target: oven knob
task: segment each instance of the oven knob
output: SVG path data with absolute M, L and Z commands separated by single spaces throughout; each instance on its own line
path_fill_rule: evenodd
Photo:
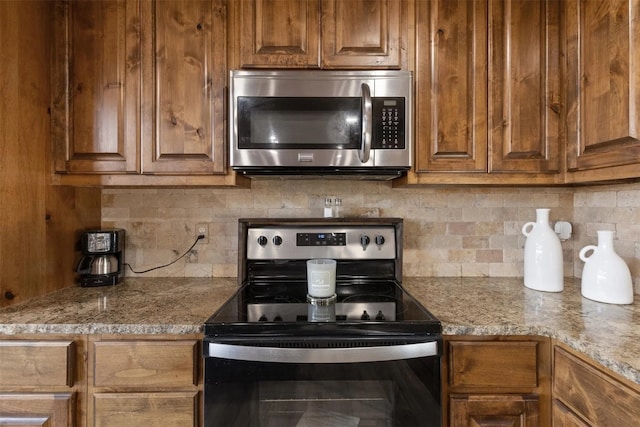
M 257 241 L 260 246 L 265 246 L 268 242 L 268 238 L 262 235 L 258 237 Z
M 361 235 L 360 238 L 360 242 L 362 246 L 364 252 L 364 249 L 365 251 L 370 242 L 370 240 L 369 236 L 365 235 Z
M 370 316 L 365 309 L 363 313 L 361 316 L 361 320 L 370 320 Z
M 376 320 L 379 321 L 384 321 L 385 319 L 385 317 L 381 310 L 379 310 L 377 315 L 376 316 Z
M 263 322 L 268 320 L 266 316 L 263 314 L 259 317 L 258 321 Z
M 278 246 L 282 244 L 283 240 L 281 236 L 274 236 L 272 240 L 275 245 Z
M 276 321 L 281 321 L 283 320 L 281 316 L 280 315 L 276 315 L 273 320 Z
M 380 246 L 384 244 L 385 242 L 385 240 L 383 236 L 381 235 L 377 235 L 375 238 L 375 242 L 377 246 Z

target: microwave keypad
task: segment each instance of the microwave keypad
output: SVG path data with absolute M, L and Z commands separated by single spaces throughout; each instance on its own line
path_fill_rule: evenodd
M 405 149 L 405 140 L 404 129 L 405 117 L 404 98 L 373 98 L 372 105 L 373 120 L 374 126 L 373 133 L 372 148 L 391 149 Z

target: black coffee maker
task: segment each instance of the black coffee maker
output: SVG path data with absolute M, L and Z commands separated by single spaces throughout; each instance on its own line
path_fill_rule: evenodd
M 125 229 L 112 229 L 110 230 L 96 230 L 86 231 L 82 233 L 80 243 L 80 248 L 82 256 L 79 261 L 76 268 L 76 272 L 80 274 L 79 280 L 81 287 L 90 287 L 110 285 L 114 285 L 121 281 L 124 276 Z

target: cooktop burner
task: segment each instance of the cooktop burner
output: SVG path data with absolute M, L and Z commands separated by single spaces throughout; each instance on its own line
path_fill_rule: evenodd
M 440 322 L 397 283 L 374 284 L 370 288 L 365 285 L 337 285 L 335 302 L 325 304 L 312 300 L 308 302 L 306 291 L 306 284 L 295 283 L 274 285 L 279 292 L 275 293 L 267 286 L 255 286 L 246 284 L 213 315 L 205 322 L 205 335 L 228 332 L 230 326 L 236 332 L 243 330 L 249 334 L 259 329 L 261 333 L 281 331 L 290 333 L 310 327 L 327 329 L 340 328 L 375 329 L 379 331 L 401 329 L 405 332 L 409 329 L 415 331 L 437 333 L 441 331 Z
M 239 219 L 238 277 L 241 288 L 204 324 L 205 334 L 209 336 L 257 336 L 265 338 L 306 335 L 400 335 L 441 333 L 440 322 L 426 309 L 402 288 L 402 220 L 397 218 L 341 218 L 333 219 Z M 336 260 L 336 300 L 307 299 L 307 259 L 330 258 Z

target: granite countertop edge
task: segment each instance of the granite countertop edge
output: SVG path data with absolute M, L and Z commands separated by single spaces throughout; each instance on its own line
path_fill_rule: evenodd
M 556 339 L 633 382 L 640 384 L 640 301 L 626 307 L 587 301 L 579 295 L 579 279 L 567 279 L 564 292 L 548 293 L 524 289 L 519 278 L 450 278 L 410 277 L 403 280 L 403 287 L 442 321 L 443 335 L 495 336 L 500 335 L 527 336 L 543 336 Z M 63 335 L 98 334 L 148 335 L 165 334 L 202 334 L 205 320 L 238 289 L 237 280 L 233 278 L 127 278 L 125 284 L 108 289 L 71 287 L 12 306 L 0 309 L 0 335 L 58 334 Z

